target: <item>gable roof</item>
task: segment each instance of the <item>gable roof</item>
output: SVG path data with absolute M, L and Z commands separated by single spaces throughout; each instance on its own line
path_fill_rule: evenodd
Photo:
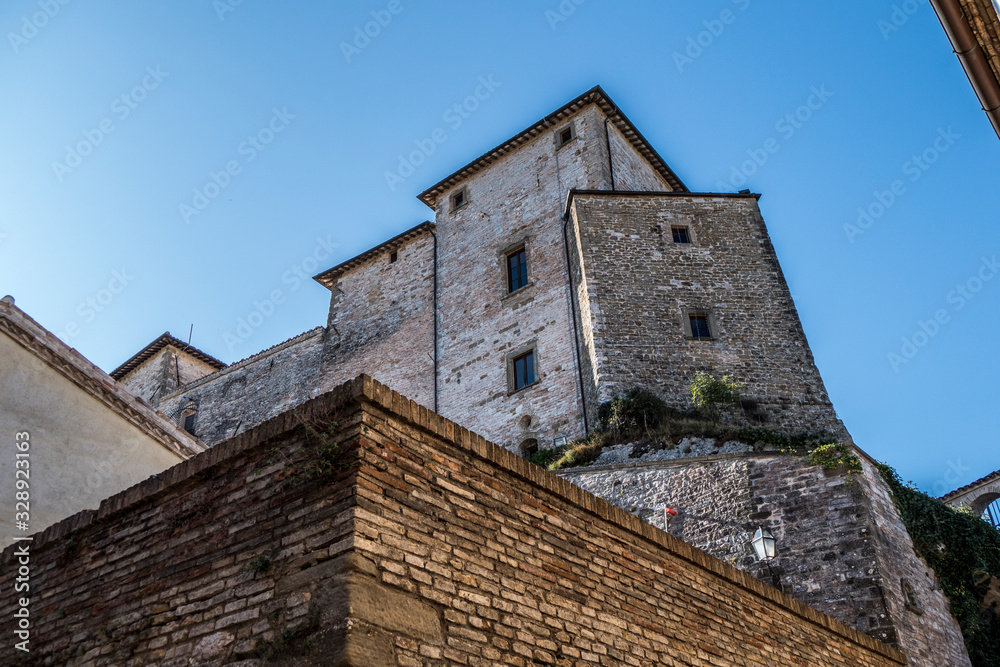
M 645 138 L 604 91 L 600 86 L 596 86 L 535 123 L 505 142 L 490 150 L 428 189 L 418 195 L 418 199 L 433 209 L 438 198 L 457 183 L 468 178 L 524 144 L 532 140 L 589 104 L 597 104 L 632 145 L 676 191 L 686 192 L 687 188 Z
M 5 334 L 81 390 L 93 397 L 108 409 L 151 438 L 169 451 L 185 459 L 206 450 L 206 446 L 134 395 L 123 385 L 119 384 L 81 354 L 54 335 L 13 304 L 13 300 L 0 300 L 0 334 Z
M 429 221 L 425 221 L 378 245 L 360 254 L 316 275 L 312 278 L 329 289 L 332 289 L 334 282 L 338 276 L 378 255 L 400 247 L 425 232 L 434 232 L 435 224 Z
M 165 332 L 109 374 L 114 380 L 120 380 L 133 370 L 167 346 L 173 346 L 195 358 L 208 364 L 217 370 L 226 367 L 225 363 L 173 337 L 169 332 Z

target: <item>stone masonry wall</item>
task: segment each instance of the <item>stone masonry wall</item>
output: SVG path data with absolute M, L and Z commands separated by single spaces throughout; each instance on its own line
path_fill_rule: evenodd
M 549 447 L 559 435 L 574 437 L 584 432 L 573 345 L 560 211 L 570 187 L 590 187 L 607 167 L 602 118 L 593 104 L 457 185 L 468 189 L 469 204 L 452 212 L 449 193 L 439 199 L 436 216 L 439 241 L 440 413 L 513 449 L 528 439 L 536 439 L 541 447 Z M 536 347 L 538 383 L 517 393 L 508 393 L 507 357 L 529 346 Z M 525 244 L 530 285 L 508 296 L 504 252 Z M 578 137 L 557 150 L 555 132 L 572 121 Z
M 590 320 L 581 320 L 586 344 L 581 354 L 595 359 L 598 400 L 605 401 L 636 385 L 654 390 L 672 405 L 690 408 L 689 385 L 696 371 L 703 370 L 715 375 L 732 374 L 747 387 L 744 393 L 760 401 L 772 415 L 775 424 L 795 430 L 828 429 L 848 438 L 835 414 L 814 361 L 754 198 L 711 196 L 576 194 L 570 215 L 577 231 L 586 284 L 578 290 L 588 302 Z M 686 308 L 710 313 L 713 341 L 695 340 L 685 335 Z M 688 226 L 693 241 L 689 244 L 673 243 L 671 225 Z
M 775 454 L 735 454 L 644 464 L 619 465 L 600 469 L 578 468 L 559 475 L 659 528 L 664 528 L 663 506 L 674 508 L 678 515 L 667 524 L 669 533 L 770 583 L 768 570 L 756 562 L 747 545 L 757 526 L 768 527 L 778 540 L 773 568 L 789 595 L 873 637 L 900 647 L 910 656 L 910 665 L 925 667 L 969 665 L 960 630 L 949 612 L 948 602 L 915 554 L 911 543 L 876 473 L 867 466 L 863 477 L 852 482 L 841 472 L 827 472 L 798 458 Z M 920 614 L 906 609 L 899 600 L 900 576 L 907 575 L 923 607 Z
M 515 450 L 525 441 L 536 440 L 541 448 L 551 447 L 558 436 L 577 437 L 585 433 L 578 365 L 575 353 L 562 214 L 569 189 L 609 189 L 608 146 L 603 111 L 591 104 L 458 184 L 437 201 L 436 218 L 439 240 L 439 309 L 440 345 L 439 412 Z M 611 124 L 609 130 L 616 180 L 630 187 L 669 190 L 668 185 Z M 508 391 L 508 356 L 535 346 L 539 381 L 534 386 L 515 393 Z M 523 243 L 526 247 L 530 285 L 508 296 L 504 253 Z M 449 196 L 464 186 L 468 189 L 469 204 L 452 212 Z M 556 146 L 555 133 L 572 123 L 577 137 L 563 147 Z
M 156 407 L 162 397 L 180 387 L 216 371 L 214 367 L 172 346 L 166 346 L 122 378 L 121 383 L 136 395 Z
M 398 261 L 390 262 L 390 250 L 340 274 L 333 286 L 324 352 L 323 375 L 319 391 L 336 386 L 364 372 L 432 408 L 434 403 L 434 234 L 430 231 L 394 249 Z
M 31 654 L 19 654 L 9 641 L 0 646 L 3 664 L 146 665 L 216 664 L 233 666 L 338 664 L 377 667 L 393 665 L 711 665 L 786 664 L 886 666 L 905 664 L 904 655 L 807 607 L 413 403 L 366 377 L 304 404 L 299 414 L 287 413 L 102 503 L 100 510 L 77 514 L 36 537 L 31 546 Z M 0 554 L 0 589 L 9 590 L 17 557 L 14 546 Z M 0 623 L 7 629 L 14 612 L 13 595 L 0 598 Z
M 141 364 L 120 380 L 121 384 L 128 388 L 134 395 L 153 405 L 162 393 L 165 366 L 169 363 L 172 356 L 169 348 L 164 348 Z
M 189 384 L 162 399 L 157 409 L 178 425 L 183 412 L 190 407 L 197 410 L 195 435 L 206 444 L 211 446 L 230 438 L 294 407 L 315 395 L 321 370 L 321 354 L 323 342 L 323 328 L 316 328 Z
M 614 171 L 614 189 L 620 191 L 670 191 L 671 187 L 649 163 L 635 151 L 631 144 L 613 124 L 609 123 L 607 141 L 611 147 L 612 164 Z
M 966 667 L 971 664 L 960 628 L 950 613 L 949 603 L 938 585 L 934 572 L 915 552 L 914 545 L 894 503 L 888 485 L 881 479 L 871 460 L 862 458 L 865 474 L 860 479 L 860 487 L 874 521 L 873 535 L 885 602 L 898 627 L 899 647 L 910 656 L 912 664 Z M 915 598 L 908 604 L 903 589 L 904 580 L 911 585 Z

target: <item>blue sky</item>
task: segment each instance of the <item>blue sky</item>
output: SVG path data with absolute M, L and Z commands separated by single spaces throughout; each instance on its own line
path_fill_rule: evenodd
M 928 2 L 874 0 L 791 4 L 746 0 L 641 3 L 594 0 L 487 3 L 420 3 L 409 0 L 329 3 L 216 0 L 71 2 L 10 0 L 0 8 L 0 83 L 0 292 L 13 294 L 21 308 L 108 371 L 166 330 L 183 339 L 194 324 L 192 344 L 229 363 L 325 322 L 329 293 L 307 277 L 433 216 L 414 195 L 595 84 L 601 84 L 688 186 L 695 191 L 752 189 L 763 194 L 760 204 L 819 368 L 840 415 L 859 444 L 929 492 L 950 491 L 1000 467 L 996 335 L 1000 322 L 1000 279 L 992 280 L 1000 245 L 995 202 L 1000 146 Z M 447 138 L 407 177 L 387 184 L 386 174 L 439 127 Z M 481 78 L 492 81 L 490 96 L 465 118 L 445 113 L 474 92 Z M 259 308 L 261 325 L 238 331 L 240 321 Z

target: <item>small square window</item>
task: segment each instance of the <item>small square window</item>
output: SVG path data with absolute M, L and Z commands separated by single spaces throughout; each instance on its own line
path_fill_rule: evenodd
M 512 361 L 512 369 L 513 374 L 511 387 L 513 391 L 517 391 L 535 383 L 535 370 L 534 349 L 516 357 Z
M 557 148 L 560 148 L 573 140 L 576 136 L 574 126 L 571 124 L 559 130 L 556 134 L 556 142 Z
M 398 251 L 394 251 L 390 253 L 389 259 L 390 263 L 395 263 L 398 259 Z
M 469 200 L 467 188 L 462 188 L 451 196 L 451 207 L 452 211 L 456 210 L 466 205 Z
M 680 243 L 687 244 L 691 243 L 691 240 L 688 227 L 684 226 L 672 226 L 673 243 Z
M 508 294 L 520 289 L 528 284 L 528 271 L 526 259 L 526 251 L 524 246 L 506 255 L 507 259 Z
M 709 340 L 712 338 L 709 323 L 709 319 L 707 314 L 690 314 L 689 319 L 690 323 L 691 337 L 700 340 Z

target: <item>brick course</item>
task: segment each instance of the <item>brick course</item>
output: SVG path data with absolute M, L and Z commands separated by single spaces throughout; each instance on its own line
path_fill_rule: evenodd
M 448 421 L 363 376 L 105 501 L 98 511 L 77 514 L 37 536 L 32 547 L 32 654 L 19 657 L 9 642 L 0 647 L 0 661 L 88 665 L 287 664 L 395 665 L 496 664 L 711 665 L 791 664 L 888 666 L 905 664 L 904 655 L 825 616 Z M 332 475 L 318 479 L 307 476 L 330 441 L 301 423 L 321 424 L 333 419 L 339 424 L 332 434 L 340 449 Z M 9 590 L 14 547 L 0 554 L 0 589 Z M 13 599 L 0 599 L 0 624 L 11 622 Z

